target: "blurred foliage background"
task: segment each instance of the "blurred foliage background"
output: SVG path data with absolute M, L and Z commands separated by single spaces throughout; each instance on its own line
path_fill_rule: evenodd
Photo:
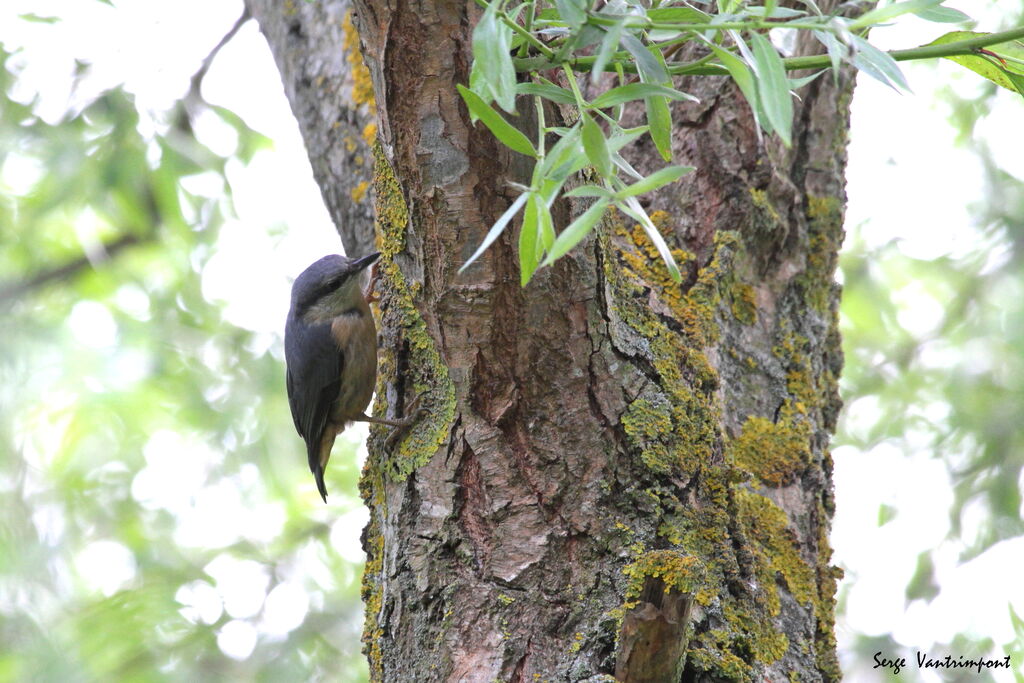
M 120 85 L 86 97 L 75 89 L 58 115 L 41 114 L 39 96 L 48 84 L 25 81 L 23 56 L 3 46 L 0 59 L 0 492 L 0 681 L 185 680 L 365 680 L 360 648 L 359 555 L 351 540 L 362 519 L 357 498 L 356 435 L 331 459 L 329 508 L 317 504 L 285 401 L 280 335 L 236 325 L 221 301 L 204 289 L 204 272 L 225 245 L 218 240 L 225 222 L 238 219 L 230 168 L 252 163 L 272 145 L 234 112 L 205 102 L 202 85 L 206 62 L 178 100 L 161 110 L 137 106 L 134 94 Z M 974 130 L 995 112 L 995 88 L 981 83 L 969 98 L 945 88 L 936 111 L 949 118 L 948 136 L 933 144 L 968 148 L 984 171 L 965 248 L 930 259 L 907 254 L 899 238 L 867 240 L 862 226 L 852 224 L 843 259 L 846 418 L 836 441 L 837 485 L 842 493 L 847 461 L 874 463 L 877 479 L 898 481 L 880 495 L 850 494 L 871 501 L 874 533 L 837 521 L 837 534 L 858 534 L 874 543 L 896 528 L 895 544 L 912 550 L 913 572 L 897 588 L 896 608 L 904 615 L 942 599 L 949 570 L 1024 538 L 1021 505 L 1024 399 L 1024 190 L 1019 169 L 1008 169 Z M 996 605 L 1013 630 L 960 629 L 941 637 L 883 627 L 860 632 L 855 617 L 846 622 L 844 665 L 853 678 L 870 676 L 874 651 L 913 657 L 915 647 L 964 654 L 1006 652 L 1024 663 L 1024 630 L 1007 591 Z M 840 608 L 878 610 L 855 592 L 869 582 L 869 565 L 856 564 L 857 543 L 836 537 L 838 561 L 848 567 Z M 913 543 L 913 510 L 928 498 L 942 503 L 941 539 Z M 44 29 L 72 19 L 24 15 L 16 21 Z M 1003 2 L 1001 27 L 1020 24 L 1021 5 Z M 216 142 L 195 133 L 214 118 L 222 131 Z M 72 82 L 87 82 L 91 66 L 79 60 Z M 249 225 L 246 229 L 273 233 L 275 226 Z
M 40 92 L 49 84 L 18 82 L 24 60 L 2 48 L 0 64 L 0 416 L 0 681 L 239 680 L 360 680 L 366 677 L 360 647 L 359 558 L 335 538 L 336 525 L 352 526 L 358 475 L 354 441 L 336 451 L 330 472 L 331 508 L 304 494 L 309 476 L 286 402 L 280 337 L 234 326 L 203 290 L 203 273 L 217 249 L 219 230 L 235 212 L 228 163 L 245 165 L 270 142 L 230 111 L 210 105 L 201 98 L 201 69 L 187 92 L 166 111 L 138 111 L 134 96 L 119 86 L 84 100 L 73 93 L 66 111 L 47 120 L 38 113 Z M 222 121 L 216 152 L 197 137 L 194 127 L 206 117 Z M 90 65 L 78 63 L 76 82 L 90 78 Z M 26 16 L 19 21 L 35 24 L 61 19 Z

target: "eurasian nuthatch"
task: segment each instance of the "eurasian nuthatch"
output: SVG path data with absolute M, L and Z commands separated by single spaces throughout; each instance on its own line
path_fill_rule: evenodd
M 376 351 L 377 343 L 374 319 L 362 291 L 362 272 L 378 259 L 380 253 L 373 253 L 355 260 L 338 255 L 327 255 L 306 268 L 294 282 L 285 331 L 285 354 L 287 366 L 287 392 L 296 429 L 306 443 L 309 466 L 325 503 L 327 494 L 324 479 L 324 472 L 336 437 L 350 422 L 361 421 L 404 427 L 411 422 L 410 418 L 400 421 L 369 417 L 365 413 L 375 387 L 377 359 Z

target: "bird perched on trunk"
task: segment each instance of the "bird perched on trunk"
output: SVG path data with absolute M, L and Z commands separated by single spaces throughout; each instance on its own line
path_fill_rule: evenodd
M 408 426 L 417 415 L 413 412 L 419 397 L 410 406 L 410 416 L 401 421 L 370 417 L 364 414 L 375 388 L 377 360 L 377 343 L 374 319 L 362 290 L 362 273 L 379 258 L 379 253 L 373 253 L 353 260 L 339 255 L 328 255 L 311 264 L 295 279 L 285 330 L 286 383 L 290 406 L 296 429 L 306 443 L 309 467 L 315 478 L 319 493 L 326 503 L 324 473 L 335 439 L 350 422 L 361 421 L 389 425 L 400 429 Z

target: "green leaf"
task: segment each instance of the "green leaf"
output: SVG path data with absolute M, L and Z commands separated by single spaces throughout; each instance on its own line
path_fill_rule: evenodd
M 810 75 L 798 78 L 788 78 L 790 90 L 795 91 L 810 83 L 820 76 L 825 70 L 821 70 Z
M 645 101 L 647 117 L 650 128 L 650 135 L 659 153 L 665 161 L 671 161 L 671 115 L 667 99 L 663 97 L 647 97 Z
M 653 173 L 639 181 L 618 192 L 617 195 L 621 198 L 639 195 L 656 189 L 681 178 L 684 175 L 694 170 L 694 167 L 684 166 L 669 166 Z
M 582 142 L 588 158 L 600 175 L 606 178 L 611 178 L 615 176 L 615 170 L 611 160 L 604 134 L 600 127 L 587 112 L 581 112 L 582 123 Z
M 622 202 L 617 202 L 616 206 L 623 212 L 637 220 L 643 228 L 663 259 L 671 277 L 676 283 L 681 282 L 681 274 L 668 246 L 664 239 L 635 197 L 628 197 Z
M 664 23 L 695 23 L 702 24 L 710 22 L 711 16 L 701 11 L 689 8 L 673 7 L 669 8 L 658 8 L 647 10 L 647 17 L 651 22 Z
M 556 238 L 554 230 L 553 221 L 550 209 L 550 203 L 541 198 L 538 202 L 539 228 L 540 240 L 536 253 L 538 260 L 542 257 L 545 252 L 551 249 Z
M 793 113 L 792 99 L 789 90 L 789 83 L 781 57 L 765 36 L 755 32 L 751 36 L 752 46 L 758 78 L 757 85 L 761 103 L 768 119 L 786 147 L 791 146 L 791 133 Z
M 808 16 L 808 12 L 785 7 L 774 7 L 765 5 L 762 9 L 755 6 L 749 6 L 745 9 L 753 16 L 765 17 L 777 19 L 794 19 L 798 18 L 802 19 Z
M 608 140 L 608 147 L 611 152 L 616 152 L 637 139 L 649 131 L 649 126 L 640 126 L 635 128 L 625 129 L 621 129 L 612 135 Z
M 730 52 L 711 43 L 707 43 L 722 64 L 728 71 L 751 107 L 756 122 L 760 125 L 758 99 L 756 83 L 752 72 L 746 63 L 740 58 Z
M 644 97 L 650 135 L 663 160 L 671 161 L 671 112 L 666 97 L 659 95 Z M 654 45 L 650 51 L 631 36 L 623 36 L 623 44 L 629 46 L 626 37 L 640 47 L 629 50 L 637 60 L 641 79 L 645 84 L 670 85 L 671 81 L 661 53 Z M 641 66 L 641 52 L 655 65 Z
M 605 35 L 595 56 L 595 60 L 592 65 L 590 79 L 591 84 L 595 84 L 603 73 L 606 65 L 611 56 L 618 48 L 623 29 L 624 22 L 620 21 L 608 28 L 607 26 Z
M 813 34 L 823 46 L 825 46 L 828 53 L 833 71 L 834 79 L 838 79 L 838 70 L 844 57 L 847 55 L 847 47 L 830 31 L 824 31 L 814 30 Z
M 853 64 L 860 70 L 892 88 L 898 92 L 902 89 L 909 92 L 910 88 L 896 62 L 889 54 L 877 48 L 865 40 L 856 36 L 850 36 L 852 43 L 856 50 L 852 60 Z
M 897 510 L 894 506 L 883 503 L 879 506 L 877 520 L 877 526 L 881 527 L 895 519 L 898 515 Z
M 962 55 L 950 56 L 946 58 L 974 72 L 1004 88 L 1024 95 L 1024 85 L 1020 67 L 1017 61 L 1024 60 L 1024 46 L 1016 41 L 988 46 L 986 50 L 1000 57 L 1005 57 L 1014 60 L 1003 65 L 992 58 L 982 55 Z M 986 33 L 965 31 L 956 31 L 945 34 L 928 45 L 940 45 L 987 35 Z M 1014 66 L 1018 71 L 1014 72 Z
M 666 97 L 650 97 L 645 99 L 647 117 L 650 128 L 650 135 L 659 153 L 665 161 L 671 161 L 671 115 Z
M 1024 76 L 1010 71 L 1004 71 L 1003 75 L 1007 77 L 1013 84 L 1017 92 L 1023 96 L 1024 96 Z
M 940 591 L 936 577 L 933 556 L 928 552 L 922 552 L 918 556 L 915 570 L 905 589 L 905 596 L 908 601 L 923 599 L 929 601 L 936 597 Z
M 610 202 L 606 199 L 600 199 L 578 217 L 563 231 L 559 234 L 548 254 L 543 265 L 550 265 L 556 260 L 567 253 L 583 239 L 587 236 L 602 217 Z
M 482 100 L 478 94 L 458 84 L 457 88 L 467 105 L 469 111 L 485 124 L 495 137 L 512 150 L 534 158 L 538 157 L 537 153 L 531 142 L 523 133 L 512 126 L 497 112 Z
M 545 205 L 544 201 L 535 193 L 528 193 L 528 200 L 519 237 L 519 256 L 521 275 L 521 286 L 526 286 L 537 268 L 541 249 L 541 243 L 539 237 L 539 223 L 540 207 Z
M 928 8 L 915 12 L 916 15 L 925 20 L 938 23 L 961 23 L 971 21 L 971 17 L 956 9 L 947 7 L 937 6 L 938 7 Z
M 577 121 L 551 149 L 545 157 L 542 163 L 535 166 L 533 185 L 540 188 L 539 191 L 548 203 L 552 202 L 569 176 L 574 172 L 576 164 L 580 162 L 581 166 L 586 163 L 586 155 L 581 144 L 581 124 Z
M 479 61 L 474 59 L 470 67 L 469 84 L 469 89 L 478 94 L 483 102 L 489 105 L 494 99 L 490 88 L 486 81 L 482 65 Z M 475 124 L 479 118 L 471 112 L 471 122 Z
M 618 153 L 612 153 L 612 160 L 615 165 L 636 181 L 642 180 L 645 177 L 641 174 Z
M 860 16 L 848 25 L 848 30 L 855 31 L 877 24 L 882 23 L 906 13 L 917 13 L 923 10 L 942 4 L 943 0 L 908 0 L 872 10 Z
M 549 177 L 555 174 L 560 167 L 572 161 L 576 156 L 580 156 L 581 136 L 581 122 L 578 121 L 573 127 L 568 129 L 548 152 L 539 167 L 539 174 L 543 177 Z
M 584 0 L 556 0 L 556 4 L 560 17 L 573 29 L 577 29 L 586 22 L 586 5 Z
M 612 193 L 608 190 L 602 187 L 594 185 L 584 185 L 572 189 L 563 195 L 565 197 L 603 197 L 608 198 L 612 196 Z
M 670 81 L 670 75 L 661 61 L 640 41 L 628 33 L 624 33 L 620 39 L 621 44 L 629 51 L 636 61 L 638 71 L 643 82 L 662 85 Z
M 18 14 L 18 18 L 24 21 L 35 23 L 54 24 L 59 22 L 61 18 L 54 16 L 44 16 L 33 13 Z
M 459 272 L 463 271 L 471 264 L 499 237 L 509 222 L 528 200 L 529 193 L 525 193 L 518 196 L 514 202 L 510 206 L 494 224 L 488 232 L 483 241 L 470 258 L 460 267 Z
M 613 88 L 601 94 L 590 103 L 594 108 L 606 108 L 627 102 L 653 96 L 664 96 L 676 101 L 685 100 L 699 102 L 698 98 L 686 93 L 664 86 L 646 83 L 633 83 Z
M 511 29 L 502 22 L 497 12 L 499 2 L 490 3 L 473 31 L 472 44 L 474 63 L 480 66 L 479 75 L 490 93 L 501 108 L 510 113 L 515 110 L 516 74 L 510 53 L 512 33 Z
M 567 89 L 551 84 L 545 84 L 529 82 L 517 83 L 516 90 L 518 94 L 527 95 L 536 95 L 557 103 L 564 104 L 575 105 L 576 101 L 574 95 Z

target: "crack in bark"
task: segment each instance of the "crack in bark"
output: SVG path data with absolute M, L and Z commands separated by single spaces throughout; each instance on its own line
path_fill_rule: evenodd
M 463 454 L 456 472 L 457 489 L 455 514 L 459 522 L 460 529 L 472 545 L 477 576 L 481 578 L 490 556 L 490 540 L 493 529 L 487 518 L 488 497 L 481 473 L 478 459 L 473 449 L 464 438 L 461 446 Z

